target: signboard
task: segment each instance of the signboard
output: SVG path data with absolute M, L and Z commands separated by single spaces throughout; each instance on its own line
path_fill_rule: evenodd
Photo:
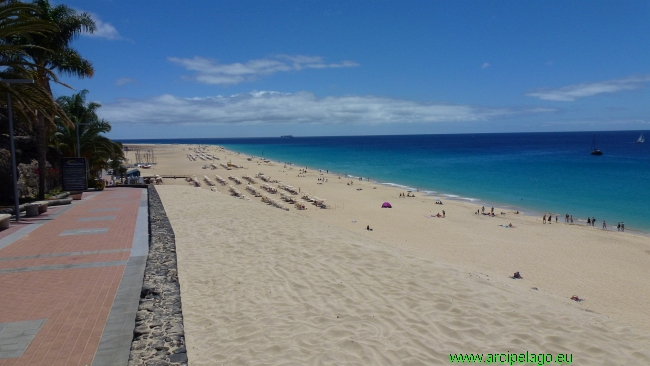
M 86 161 L 86 158 L 69 157 L 69 158 L 61 158 L 62 185 L 64 191 L 87 191 Z

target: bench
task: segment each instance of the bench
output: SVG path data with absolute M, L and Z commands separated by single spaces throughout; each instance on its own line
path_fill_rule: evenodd
M 38 208 L 39 214 L 40 214 L 44 213 L 48 211 L 48 207 L 49 205 L 48 201 L 38 201 L 33 203 L 39 205 L 39 210 Z
M 35 203 L 31 203 L 24 206 L 26 211 L 26 216 L 29 217 L 34 217 L 39 215 L 39 209 L 40 205 Z
M 11 215 L 9 214 L 0 214 L 0 230 L 8 229 L 10 226 L 10 221 Z

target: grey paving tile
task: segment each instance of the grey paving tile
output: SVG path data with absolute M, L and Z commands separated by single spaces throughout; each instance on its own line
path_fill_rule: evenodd
M 88 217 L 80 218 L 76 221 L 80 222 L 99 221 L 108 221 L 115 220 L 115 217 L 117 216 L 99 216 L 95 217 Z
M 14 343 L 16 344 L 12 344 L 0 345 L 0 352 L 20 351 L 24 350 L 27 347 L 23 346 L 25 345 L 20 343 Z
M 105 234 L 104 233 L 108 232 L 109 228 L 89 228 L 85 229 L 81 229 L 65 230 L 59 234 L 59 236 L 80 235 Z
M 8 235 L 0 240 L 0 249 L 2 249 L 13 243 L 28 234 L 35 230 L 43 224 L 38 223 L 36 224 L 31 224 L 27 226 L 20 229 L 13 233 Z
M 114 207 L 110 208 L 105 208 L 91 209 L 87 211 L 89 212 L 108 212 L 115 211 L 119 211 L 122 209 L 119 207 Z
M 37 271 L 56 270 L 60 270 L 82 268 L 91 268 L 100 267 L 115 266 L 126 265 L 128 261 L 112 261 L 110 262 L 93 262 L 74 264 L 65 264 L 42 266 L 21 267 L 17 268 L 0 269 L 0 274 L 16 273 Z
M 17 358 L 23 355 L 24 350 L 16 350 L 14 351 L 0 351 L 0 359 Z
M 42 326 L 46 319 L 36 319 L 34 320 L 14 322 L 0 323 L 0 359 L 13 358 L 20 357 L 31 342 Z
M 74 252 L 67 252 L 44 254 L 15 257 L 8 257 L 0 258 L 0 261 L 25 260 L 23 259 L 49 258 L 52 257 L 73 256 L 103 254 L 122 252 L 130 252 L 132 249 L 111 249 L 107 250 L 88 251 Z

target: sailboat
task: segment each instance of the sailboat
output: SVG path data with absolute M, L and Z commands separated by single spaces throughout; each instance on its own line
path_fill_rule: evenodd
M 644 143 L 645 139 L 644 141 L 644 137 L 643 132 L 635 143 Z
M 594 136 L 592 144 L 592 148 L 591 155 L 600 155 L 604 154 L 600 150 L 596 148 L 596 143 L 595 136 Z

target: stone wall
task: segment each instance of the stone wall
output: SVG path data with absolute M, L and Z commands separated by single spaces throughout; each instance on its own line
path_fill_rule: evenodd
M 129 361 L 129 365 L 163 366 L 170 365 L 187 365 L 188 361 L 185 344 L 180 288 L 178 277 L 174 232 L 170 224 L 159 196 L 154 186 L 150 184 L 148 188 L 149 206 L 149 227 L 150 235 L 149 252 L 144 277 L 139 307 L 136 316 L 136 323 Z

